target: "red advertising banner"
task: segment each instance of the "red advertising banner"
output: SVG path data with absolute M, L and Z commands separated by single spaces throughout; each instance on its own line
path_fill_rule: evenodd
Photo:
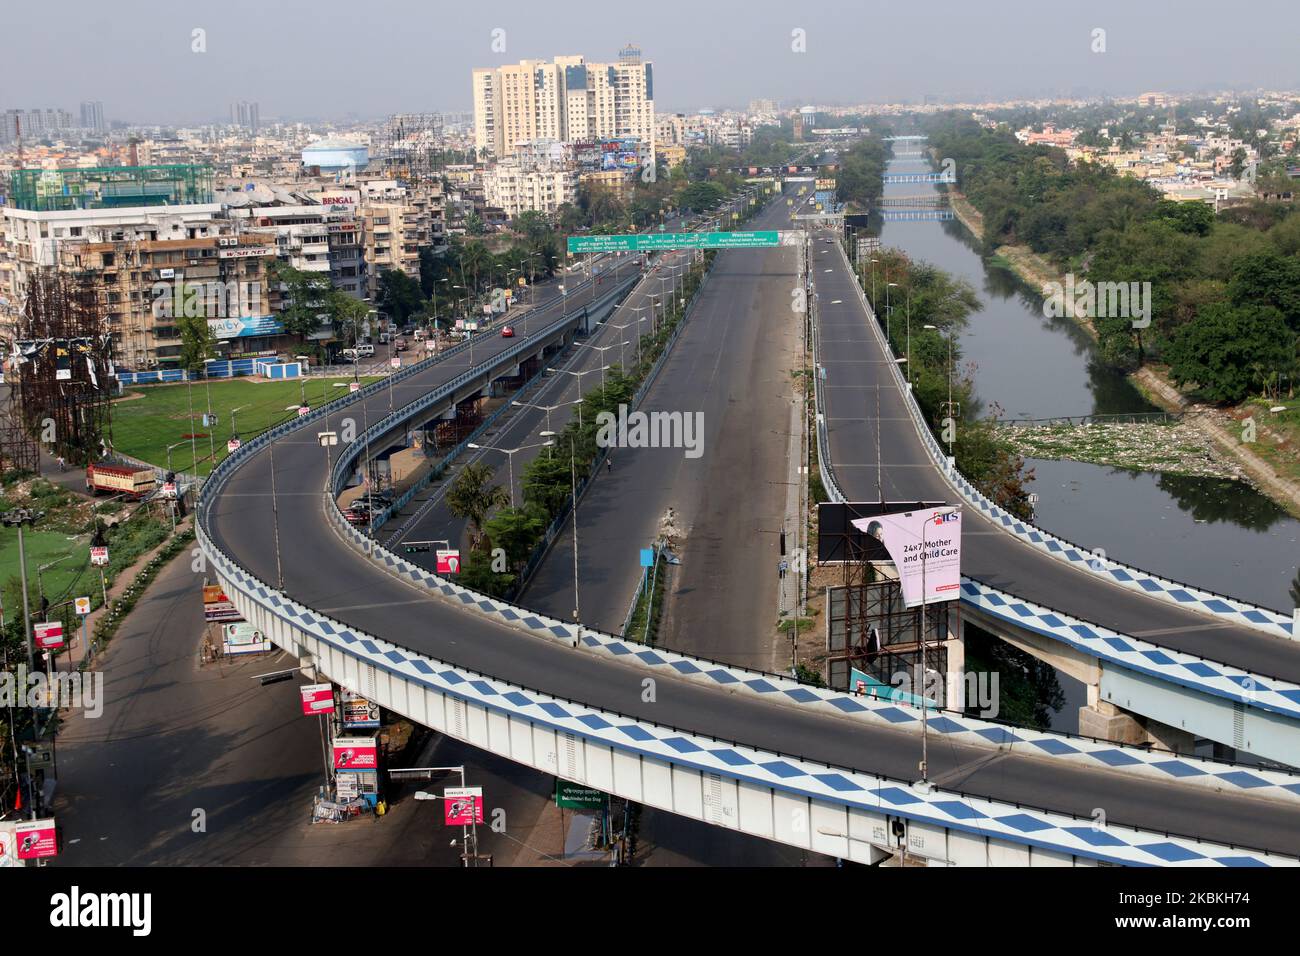
M 377 771 L 377 739 L 373 736 L 368 737 L 337 737 L 332 742 L 333 769 L 351 771 L 362 770 Z
M 91 564 L 95 566 L 106 566 L 109 562 L 109 552 L 107 547 L 95 546 L 90 547 L 90 556 Z
M 333 711 L 335 705 L 332 684 L 326 683 L 300 686 L 303 714 L 311 716 Z
M 442 574 L 454 574 L 459 573 L 460 567 L 460 556 L 458 550 L 449 550 L 439 549 L 436 553 L 436 572 Z
M 445 826 L 464 826 L 483 822 L 483 803 L 482 788 L 475 787 L 449 788 L 444 790 Z
M 36 646 L 43 649 L 59 648 L 64 646 L 63 626 L 61 622 L 53 621 L 33 623 L 33 629 Z
M 56 827 L 54 819 L 45 819 L 17 823 L 14 828 L 14 835 L 18 860 L 25 860 L 52 857 L 58 854 Z

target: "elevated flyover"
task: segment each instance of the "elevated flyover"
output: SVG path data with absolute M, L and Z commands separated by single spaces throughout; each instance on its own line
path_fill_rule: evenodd
M 198 510 L 198 538 L 208 569 L 248 619 L 317 676 L 338 682 L 419 723 L 549 773 L 693 818 L 835 856 L 872 863 L 901 849 L 937 864 L 1295 865 L 1300 854 L 1300 811 L 1292 778 L 1202 761 L 1174 761 L 1136 749 L 1080 739 L 1063 754 L 1059 736 L 1022 733 L 969 720 L 931 721 L 930 767 L 936 786 L 924 792 L 911 787 L 919 752 L 914 716 L 773 675 L 658 651 L 469 591 L 386 552 L 346 523 L 325 488 L 326 456 L 314 437 L 328 417 L 351 416 L 375 423 L 341 451 L 336 477 L 364 452 L 364 439 L 393 430 L 451 391 L 468 371 L 448 356 L 415 369 L 402 384 L 421 397 L 389 414 L 386 386 L 381 382 L 249 441 L 219 466 L 205 486 Z M 515 344 L 494 338 L 475 357 L 475 375 Z M 532 348 L 550 328 L 541 320 L 522 345 Z
M 1291 765 L 1300 764 L 1300 648 L 1287 615 L 1154 576 L 1056 538 L 994 506 L 957 472 L 929 431 L 838 241 L 830 232 L 817 235 L 810 267 L 816 291 L 816 332 L 822 460 L 829 464 L 829 489 L 844 500 L 877 501 L 883 493 L 888 500 L 943 500 L 964 503 L 969 519 L 964 529 L 962 602 L 969 618 L 1041 655 L 1061 647 L 1088 666 L 1089 706 L 1110 704 L 1172 728 Z

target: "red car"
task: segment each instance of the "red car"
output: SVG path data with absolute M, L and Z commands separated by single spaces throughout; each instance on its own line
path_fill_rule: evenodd
M 501 336 L 506 338 L 515 336 L 515 333 L 512 327 L 506 326 L 502 328 Z

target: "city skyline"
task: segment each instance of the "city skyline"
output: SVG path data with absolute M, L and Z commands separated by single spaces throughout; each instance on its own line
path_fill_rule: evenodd
M 816 19 L 777 3 L 734 5 L 700 8 L 676 1 L 655 6 L 657 17 L 608 27 L 599 4 L 569 3 L 561 16 L 515 2 L 449 19 L 421 3 L 387 0 L 371 8 L 375 24 L 402 22 L 410 26 L 350 55 L 364 81 L 331 83 L 325 98 L 317 85 L 299 81 L 314 67 L 319 46 L 282 42 L 268 58 L 262 45 L 244 43 L 229 23 L 252 23 L 264 35 L 296 36 L 306 16 L 320 16 L 321 5 L 284 4 L 268 10 L 245 0 L 233 0 L 228 17 L 207 22 L 204 13 L 152 4 L 149 33 L 122 30 L 113 17 L 89 15 L 88 29 L 70 37 L 43 32 L 35 11 L 20 8 L 11 14 L 13 34 L 31 38 L 11 49 L 5 107 L 72 109 L 87 98 L 105 102 L 105 118 L 133 125 L 192 125 L 219 122 L 236 100 L 260 101 L 267 120 L 348 120 L 410 110 L 466 111 L 472 107 L 471 70 L 575 54 L 603 63 L 630 41 L 656 63 L 656 112 L 741 108 L 753 97 L 835 104 L 1016 99 L 1055 96 L 1127 96 L 1153 88 L 1183 93 L 1300 87 L 1291 41 L 1300 13 L 1280 1 L 1258 5 L 1252 17 L 1225 18 L 1209 3 L 1154 3 L 1137 10 L 1118 3 L 1092 4 L 1085 10 L 1045 10 L 1027 0 L 1004 3 L 997 17 L 986 8 L 941 1 L 921 9 L 890 8 L 865 15 L 855 4 L 831 2 Z M 54 60 L 82 66 L 51 73 L 40 65 Z M 895 37 L 925 38 L 922 46 L 890 42 Z

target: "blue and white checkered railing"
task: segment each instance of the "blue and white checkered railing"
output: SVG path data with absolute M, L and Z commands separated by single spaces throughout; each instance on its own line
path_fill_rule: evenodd
M 1260 850 L 1226 847 L 1186 837 L 1134 829 L 1113 821 L 1102 827 L 1092 821 L 938 789 L 921 794 L 902 781 L 790 757 L 601 710 L 449 665 L 366 634 L 294 602 L 244 571 L 212 544 L 201 527 L 198 538 L 234 600 L 246 611 L 254 604 L 291 627 L 343 653 L 409 683 L 503 714 L 625 752 L 823 802 L 881 813 L 1013 844 L 1031 846 L 1122 865 L 1205 866 L 1295 866 L 1300 860 Z M 562 639 L 574 633 L 574 626 L 526 612 L 519 623 Z M 488 603 L 478 609 L 501 615 L 515 611 L 451 586 L 464 605 Z M 1123 756 L 1097 757 L 1107 766 L 1124 766 Z M 1153 768 L 1176 779 L 1186 779 L 1182 770 Z M 1261 778 L 1260 785 L 1280 794 L 1276 785 Z M 1198 766 L 1189 763 L 1186 770 L 1197 776 Z M 1229 786 L 1245 787 L 1244 783 L 1225 779 Z M 1127 748 L 1106 747 L 1118 756 Z M 428 572 L 412 569 L 413 579 Z
M 903 394 L 917 432 L 938 468 L 962 498 L 1010 533 L 1055 559 L 1105 576 L 1116 584 L 1165 601 L 1284 638 L 1299 639 L 1293 632 L 1292 618 L 1282 613 L 1157 576 L 1090 551 L 1039 529 L 1001 509 L 983 495 L 953 467 L 929 427 L 900 369 L 891 363 L 891 373 L 899 390 Z M 868 325 L 887 355 L 891 352 L 863 290 L 855 280 L 853 284 L 869 318 Z M 852 273 L 841 245 L 837 243 L 841 258 Z
M 372 559 L 382 568 L 406 584 L 534 635 L 568 645 L 577 644 L 623 661 L 734 692 L 749 694 L 789 706 L 809 708 L 920 733 L 919 710 L 885 699 L 875 699 L 812 686 L 784 676 L 659 649 L 634 640 L 548 616 L 462 586 L 410 562 L 386 549 L 375 547 Z M 1001 749 L 1058 758 L 1096 768 L 1127 770 L 1160 779 L 1172 778 L 1222 789 L 1226 786 L 1265 795 L 1300 799 L 1300 776 L 1283 772 L 1244 770 L 1228 763 L 1206 761 L 1083 737 L 1013 728 L 950 711 L 928 718 L 929 731 L 949 736 L 956 742 L 996 746 Z M 369 537 L 338 515 L 332 516 L 333 524 L 344 540 L 364 555 L 368 550 Z M 1252 691 L 1269 705 L 1277 703 L 1294 707 L 1300 699 L 1291 699 L 1269 687 L 1262 686 Z M 1221 677 L 1226 691 L 1250 692 Z M 1143 663 L 1141 646 L 1131 649 L 1139 663 Z
M 1207 846 L 1189 838 L 1165 837 L 1113 826 L 1099 830 L 1088 821 L 937 791 L 921 796 L 902 783 L 852 772 L 826 773 L 827 768 L 738 746 L 710 751 L 704 739 L 641 721 L 617 725 L 587 708 L 448 666 L 356 632 L 294 602 L 248 574 L 210 541 L 205 530 L 212 500 L 245 455 L 327 413 L 320 408 L 302 419 L 291 419 L 244 445 L 219 466 L 205 490 L 199 513 L 198 542 L 233 589 L 291 624 L 392 672 L 401 662 L 406 679 L 439 680 L 446 693 L 562 728 L 585 737 L 599 739 L 690 766 L 942 826 L 1112 862 L 1142 864 L 1277 865 L 1295 861 L 1266 853 Z M 790 704 L 830 708 L 841 714 L 903 726 L 918 722 L 910 708 L 809 687 L 791 679 L 656 650 L 471 592 L 375 546 L 374 559 L 392 573 L 471 610 L 531 632 L 653 667 Z M 930 721 L 930 726 L 964 739 L 1117 769 L 1284 797 L 1297 793 L 1287 775 L 1257 771 L 1243 772 L 1226 765 L 1156 754 L 1104 742 L 1017 730 L 947 713 Z M 361 551 L 369 550 L 369 539 L 346 521 L 325 495 L 326 513 L 339 533 Z

